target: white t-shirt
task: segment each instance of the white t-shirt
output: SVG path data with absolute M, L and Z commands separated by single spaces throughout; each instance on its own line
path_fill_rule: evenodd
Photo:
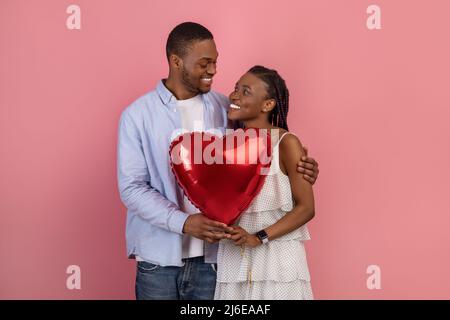
M 194 97 L 189 99 L 177 101 L 177 110 L 180 114 L 181 122 L 181 128 L 188 131 L 204 131 L 203 110 L 203 102 L 200 94 Z M 191 258 L 201 256 L 204 254 L 204 241 L 188 235 L 183 235 L 182 254 L 182 258 Z M 199 211 L 189 200 L 186 196 L 183 196 L 183 202 L 180 206 L 180 210 L 189 214 L 199 213 Z M 136 261 L 143 261 L 143 259 L 136 255 Z
M 199 95 L 186 100 L 177 100 L 177 109 L 180 113 L 182 129 L 189 131 L 204 131 L 203 114 L 203 102 L 201 96 Z M 203 248 L 204 244 L 203 240 L 187 235 L 183 235 L 182 258 L 189 258 L 203 256 L 204 252 Z M 199 211 L 189 200 L 185 195 L 183 198 L 183 202 L 180 209 L 189 214 L 199 213 Z

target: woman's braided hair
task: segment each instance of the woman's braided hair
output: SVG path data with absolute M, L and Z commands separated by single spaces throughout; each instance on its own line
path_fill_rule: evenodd
M 287 119 L 288 112 L 289 108 L 289 91 L 285 83 L 284 79 L 280 76 L 276 70 L 270 69 L 258 65 L 251 68 L 248 72 L 256 76 L 261 80 L 266 83 L 268 95 L 267 99 L 273 99 L 276 101 L 276 105 L 269 115 L 269 121 L 272 125 L 288 130 Z

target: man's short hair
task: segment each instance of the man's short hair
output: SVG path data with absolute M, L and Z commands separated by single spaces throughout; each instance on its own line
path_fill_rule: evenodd
M 213 39 L 213 35 L 208 29 L 201 25 L 197 23 L 191 22 L 185 22 L 176 26 L 170 33 L 167 40 L 166 47 L 166 51 L 167 59 L 169 60 L 171 54 L 174 54 L 182 58 L 186 55 L 190 45 L 195 41 L 200 41 L 204 40 Z

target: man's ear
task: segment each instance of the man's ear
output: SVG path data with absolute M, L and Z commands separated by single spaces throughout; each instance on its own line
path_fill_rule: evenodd
M 175 54 L 171 54 L 169 58 L 170 64 L 170 66 L 176 69 L 180 69 L 181 68 L 183 63 L 181 58 Z
M 264 101 L 264 103 L 262 111 L 265 112 L 270 112 L 275 108 L 276 104 L 276 103 L 275 99 L 268 99 Z

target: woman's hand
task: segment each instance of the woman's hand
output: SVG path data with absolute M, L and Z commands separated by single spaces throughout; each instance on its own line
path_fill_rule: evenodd
M 246 230 L 239 226 L 232 226 L 233 230 L 230 232 L 231 236 L 230 240 L 232 240 L 233 241 L 235 245 L 239 246 L 244 245 L 248 247 L 253 248 L 261 244 L 261 243 L 257 236 L 255 235 L 249 234 Z

